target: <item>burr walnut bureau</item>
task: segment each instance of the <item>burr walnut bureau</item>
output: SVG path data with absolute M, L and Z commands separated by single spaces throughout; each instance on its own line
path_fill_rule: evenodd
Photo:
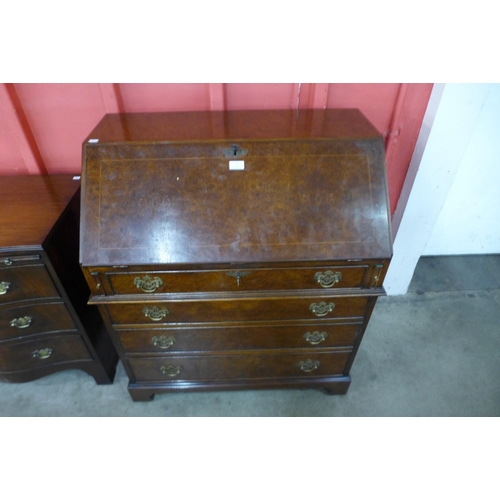
M 377 298 L 384 294 L 382 284 L 392 254 L 383 139 L 358 110 L 271 110 L 261 111 L 107 114 L 84 142 L 82 180 L 81 264 L 92 293 L 88 303 L 98 305 L 129 378 L 129 392 L 135 401 L 152 399 L 154 394 L 177 391 L 258 388 L 320 388 L 331 394 L 345 394 L 351 381 L 349 372 Z
M 0 177 L 0 380 L 10 382 L 26 382 L 64 369 L 80 369 L 93 376 L 98 384 L 112 384 L 118 358 L 102 319 L 95 309 L 87 305 L 89 289 L 79 265 L 78 253 L 80 194 L 80 183 L 70 175 L 34 175 L 30 176 Z

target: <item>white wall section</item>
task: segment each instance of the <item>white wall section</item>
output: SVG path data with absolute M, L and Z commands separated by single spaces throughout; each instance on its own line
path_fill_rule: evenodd
M 500 85 L 488 85 L 489 90 L 453 184 L 422 255 L 480 254 L 500 253 Z
M 394 243 L 394 255 L 384 285 L 388 295 L 397 295 L 406 293 L 418 260 L 425 250 L 430 239 L 439 216 L 444 206 L 460 166 L 479 125 L 479 118 L 493 85 L 487 84 L 446 84 L 443 88 L 438 86 L 433 93 L 443 91 L 423 153 L 416 150 L 415 154 L 421 154 L 421 159 L 412 189 L 405 208 Z M 435 102 L 432 95 L 430 103 Z

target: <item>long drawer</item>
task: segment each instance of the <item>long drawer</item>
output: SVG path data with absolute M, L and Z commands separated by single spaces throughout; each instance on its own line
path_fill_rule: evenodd
M 45 266 L 40 265 L 27 265 L 16 267 L 3 267 L 0 271 L 0 305 L 20 301 L 41 298 L 47 299 L 50 298 L 58 298 L 59 294 L 56 289 L 52 280 Z
M 37 304 L 39 305 L 18 307 L 6 309 L 0 311 L 0 340 L 4 340 L 24 336 L 52 332 L 78 330 L 69 312 L 64 304 Z
M 253 326 L 241 325 L 222 327 L 202 327 L 188 328 L 184 327 L 155 329 L 115 329 L 125 353 L 132 353 L 186 351 L 219 351 L 294 348 L 328 348 L 346 346 L 352 346 L 361 323 L 339 324 L 310 324 L 279 325 Z
M 113 324 L 189 323 L 206 322 L 281 320 L 314 319 L 324 318 L 357 317 L 363 316 L 369 298 L 363 296 L 351 297 L 334 297 L 330 295 L 305 298 L 263 298 L 247 299 L 191 300 L 156 302 L 151 302 L 139 304 L 109 304 L 105 306 Z
M 145 382 L 165 382 L 177 380 L 194 381 L 215 380 L 255 379 L 281 377 L 330 376 L 342 375 L 351 351 L 339 352 L 309 352 L 305 351 L 297 354 L 263 354 L 192 356 L 148 357 L 140 358 L 127 358 L 136 379 Z
M 201 292 L 239 292 L 267 290 L 315 290 L 325 288 L 362 288 L 369 265 L 358 263 L 353 265 L 318 267 L 305 267 L 215 270 L 178 270 L 174 271 L 162 270 L 156 270 L 140 272 L 132 272 L 121 270 L 109 271 L 101 274 L 101 280 L 109 283 L 108 289 L 112 295 L 178 293 Z
M 91 360 L 92 358 L 84 342 L 80 336 L 76 335 L 65 335 L 42 339 L 32 340 L 23 342 L 19 342 L 13 345 L 0 347 L 0 373 L 5 372 L 14 372 L 37 368 L 43 366 L 68 361 Z

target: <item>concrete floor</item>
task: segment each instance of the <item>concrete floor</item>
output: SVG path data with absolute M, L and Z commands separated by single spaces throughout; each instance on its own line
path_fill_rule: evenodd
M 408 293 L 404 296 L 382 298 L 378 301 L 351 372 L 352 383 L 346 396 L 327 396 L 317 390 L 270 390 L 156 395 L 154 401 L 146 403 L 133 403 L 127 391 L 128 380 L 120 363 L 114 384 L 110 386 L 97 386 L 89 375 L 75 370 L 62 372 L 25 384 L 0 383 L 0 416 L 315 416 L 500 416 L 500 256 L 461 256 L 457 257 L 425 257 L 420 260 Z

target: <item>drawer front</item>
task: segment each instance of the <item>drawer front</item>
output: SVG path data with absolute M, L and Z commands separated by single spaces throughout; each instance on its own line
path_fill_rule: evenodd
M 218 355 L 204 356 L 179 356 L 136 358 L 129 358 L 128 361 L 136 379 L 140 381 L 151 382 L 218 380 L 256 379 L 283 377 L 306 377 L 342 375 L 349 357 L 349 352 L 306 352 L 295 354 Z
M 26 370 L 68 361 L 92 360 L 92 358 L 83 340 L 77 335 L 61 336 L 16 343 L 15 345 L 0 347 L 0 372 L 14 372 Z
M 273 325 L 261 326 L 234 326 L 211 328 L 187 328 L 183 327 L 163 329 L 117 329 L 116 332 L 126 353 L 197 351 L 218 351 L 295 348 L 324 348 L 352 346 L 361 324 L 313 324 L 278 326 Z
M 44 265 L 26 265 L 17 267 L 5 267 L 0 270 L 0 305 L 20 301 L 41 298 L 58 298 L 59 295 L 51 278 Z
M 319 296 L 321 297 L 299 298 L 236 299 L 197 301 L 186 300 L 180 301 L 151 302 L 139 304 L 110 304 L 106 306 L 107 311 L 113 324 L 146 324 L 212 322 L 239 321 L 282 320 L 312 319 L 346 317 L 361 317 L 364 313 L 368 297 L 345 297 Z
M 6 309 L 0 311 L 0 340 L 29 336 L 30 335 L 47 333 L 51 332 L 77 330 L 77 328 L 69 312 L 64 304 L 41 304 L 34 306 L 17 307 Z
M 242 269 L 199 271 L 151 271 L 138 273 L 114 272 L 109 272 L 104 275 L 109 282 L 109 288 L 114 295 L 204 292 L 227 292 L 271 290 L 320 290 L 324 288 L 361 288 L 369 265 L 341 266 L 298 268 L 264 269 Z
M 41 262 L 41 255 L 33 254 L 27 254 L 23 255 L 17 254 L 12 254 L 6 253 L 1 251 L 2 249 L 0 248 L 0 271 L 6 268 L 10 268 L 26 264 L 36 264 Z

